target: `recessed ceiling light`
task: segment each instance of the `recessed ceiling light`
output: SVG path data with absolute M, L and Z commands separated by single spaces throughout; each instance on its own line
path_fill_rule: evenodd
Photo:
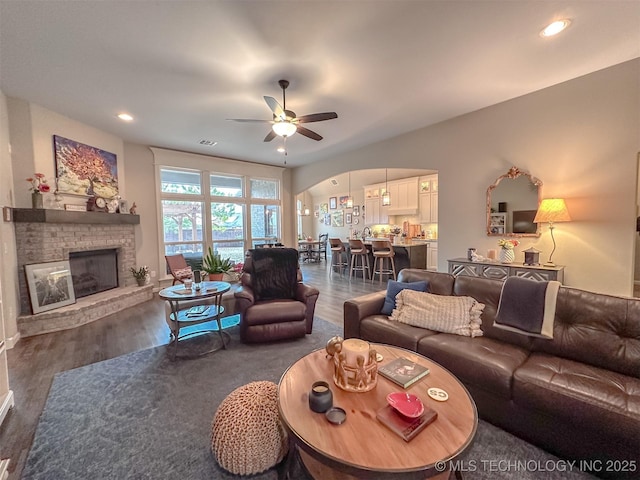
M 127 122 L 133 121 L 133 117 L 129 114 L 125 113 L 121 113 L 117 115 L 118 118 L 124 121 L 128 121 Z
M 219 142 L 215 141 L 209 140 L 204 139 L 199 142 L 201 145 L 210 146 L 214 146 Z
M 548 37 L 553 36 L 559 33 L 565 29 L 570 25 L 571 21 L 568 19 L 558 20 L 553 22 L 546 27 L 540 32 L 540 36 L 544 37 Z

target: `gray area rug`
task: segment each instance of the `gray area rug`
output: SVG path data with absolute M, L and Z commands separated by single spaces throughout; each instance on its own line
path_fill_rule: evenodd
M 210 450 L 211 423 L 218 405 L 234 389 L 251 381 L 266 380 L 276 382 L 290 364 L 315 349 L 322 348 L 330 337 L 342 333 L 340 328 L 328 322 L 316 319 L 313 333 L 302 339 L 269 344 L 245 345 L 239 342 L 238 327 L 229 328 L 231 343 L 227 349 L 194 359 L 169 360 L 166 346 L 144 350 L 58 374 L 54 379 L 23 473 L 22 479 L 44 480 L 133 479 L 176 479 L 203 480 L 240 478 L 219 468 Z M 556 458 L 481 420 L 474 445 L 462 465 L 466 470 L 464 479 L 571 479 L 592 478 L 579 472 L 558 471 Z M 208 341 L 206 337 L 195 337 L 183 345 L 186 350 L 204 348 L 199 343 Z M 250 478 L 275 480 L 279 473 L 273 469 Z M 307 479 L 305 474 L 294 461 L 293 479 Z M 508 467 L 507 460 L 527 461 L 527 465 Z

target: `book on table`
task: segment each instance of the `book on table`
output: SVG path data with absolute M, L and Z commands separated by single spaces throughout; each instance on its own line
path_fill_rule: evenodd
M 437 419 L 437 412 L 429 407 L 425 405 L 425 410 L 423 414 L 416 418 L 405 417 L 392 407 L 388 405 L 377 411 L 376 418 L 384 425 L 392 431 L 408 442 L 412 439 L 427 426 Z
M 422 378 L 429 374 L 429 369 L 410 360 L 404 357 L 400 357 L 378 368 L 378 373 L 388 379 L 404 388 L 407 388 Z

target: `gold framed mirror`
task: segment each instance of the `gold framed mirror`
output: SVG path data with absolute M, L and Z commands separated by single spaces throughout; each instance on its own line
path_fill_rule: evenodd
M 505 237 L 536 237 L 540 235 L 540 227 L 533 222 L 537 209 L 542 197 L 542 182 L 538 179 L 514 166 L 510 168 L 508 172 L 498 177 L 494 183 L 487 188 L 487 235 Z

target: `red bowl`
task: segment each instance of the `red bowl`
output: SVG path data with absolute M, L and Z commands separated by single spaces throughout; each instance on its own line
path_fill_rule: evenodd
M 402 415 L 411 418 L 416 418 L 424 413 L 424 406 L 421 400 L 416 395 L 404 392 L 393 392 L 387 395 L 387 402 Z

